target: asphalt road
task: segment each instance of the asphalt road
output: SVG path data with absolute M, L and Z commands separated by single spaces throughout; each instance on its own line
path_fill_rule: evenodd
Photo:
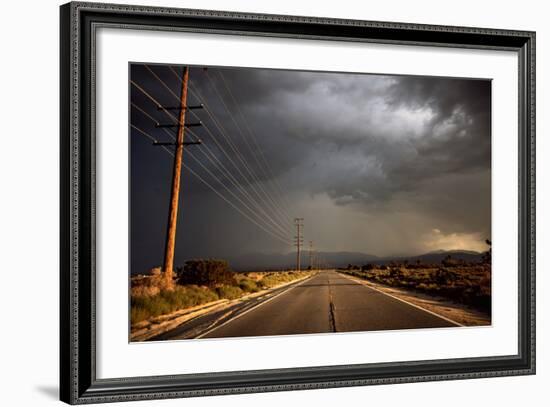
M 421 328 L 450 327 L 457 326 L 449 321 L 368 287 L 342 274 L 332 271 L 322 271 L 311 278 L 256 299 L 244 302 L 233 308 L 199 318 L 153 339 L 160 340 L 204 337 L 213 338 L 275 335 L 383 330 Z

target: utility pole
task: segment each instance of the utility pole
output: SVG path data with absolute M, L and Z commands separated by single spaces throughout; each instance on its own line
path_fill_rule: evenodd
M 297 249 L 297 271 L 299 272 L 301 268 L 300 253 L 301 247 L 303 243 L 303 239 L 301 233 L 301 228 L 303 228 L 303 223 L 304 219 L 302 218 L 295 218 L 294 221 L 295 226 L 297 230 L 297 232 L 295 238 L 295 245 Z
M 186 109 L 199 108 L 203 106 L 187 107 L 187 95 L 189 76 L 189 68 L 184 66 L 183 73 L 180 103 L 178 107 L 159 107 L 160 109 L 169 110 L 174 110 L 179 109 L 178 124 L 157 124 L 156 127 L 178 127 L 176 143 L 154 143 L 159 146 L 171 144 L 176 146 L 175 147 L 171 193 L 170 200 L 168 222 L 166 241 L 165 246 L 164 267 L 164 276 L 168 288 L 172 287 L 174 283 L 173 278 L 173 268 L 175 247 L 180 187 L 181 172 L 184 146 L 188 144 L 201 144 L 200 140 L 193 142 L 185 142 L 185 127 L 200 126 L 200 123 L 189 124 L 185 124 Z
M 313 241 L 309 241 L 309 269 L 312 270 L 313 270 Z

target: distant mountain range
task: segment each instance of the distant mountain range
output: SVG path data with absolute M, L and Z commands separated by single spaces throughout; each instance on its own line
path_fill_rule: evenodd
M 483 253 L 478 252 L 474 251 L 462 250 L 451 250 L 447 251 L 443 250 L 439 250 L 415 256 L 403 257 L 394 258 L 393 260 L 405 260 L 406 258 L 410 262 L 415 262 L 419 260 L 425 263 L 440 263 L 443 259 L 449 255 L 453 258 L 463 260 L 468 262 L 472 262 L 481 261 Z M 386 259 L 386 261 L 392 260 L 393 259 Z
M 440 263 L 447 255 L 470 262 L 480 261 L 482 257 L 482 253 L 473 251 L 457 250 L 439 250 L 420 255 L 408 256 L 381 257 L 366 253 L 358 252 L 316 252 L 316 257 L 319 261 L 327 266 L 336 268 L 345 267 L 349 264 L 356 265 L 363 265 L 368 263 L 379 264 L 386 263 L 390 261 L 404 261 L 415 262 L 419 260 L 425 263 Z M 296 253 L 292 252 L 287 254 L 271 253 L 252 253 L 240 256 L 233 259 L 228 259 L 231 268 L 237 271 L 268 270 L 296 269 Z M 309 255 L 306 249 L 301 256 L 301 267 L 306 269 L 309 264 Z

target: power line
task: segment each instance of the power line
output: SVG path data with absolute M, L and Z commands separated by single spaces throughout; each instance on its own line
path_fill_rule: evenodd
M 253 141 L 256 148 L 257 154 L 252 154 L 257 160 L 257 156 L 260 156 L 264 165 L 263 167 L 258 161 L 259 167 L 263 169 L 265 175 L 271 180 L 275 194 L 279 196 L 280 201 L 286 205 L 291 206 L 285 195 L 279 183 L 275 177 L 273 171 L 262 150 L 259 145 L 256 135 L 251 129 L 248 123 L 248 121 L 243 112 L 226 79 L 221 70 L 217 71 L 224 85 L 233 101 L 236 108 L 243 122 L 248 133 Z
M 212 164 L 215 169 L 219 170 L 255 209 L 253 209 L 232 191 L 195 156 L 189 151 L 189 156 L 195 161 L 241 205 L 268 226 L 263 226 L 208 183 L 208 187 L 221 197 L 242 215 L 266 232 L 284 242 L 288 243 L 286 235 L 290 231 L 281 225 L 267 213 L 259 202 L 264 201 L 256 186 L 259 188 L 276 217 L 280 217 L 282 213 L 280 208 L 271 195 L 267 193 L 259 179 L 252 171 L 235 145 L 227 135 L 225 129 L 205 103 L 204 107 L 206 112 L 226 141 L 253 181 L 252 183 L 244 174 L 232 158 L 219 143 L 207 125 L 203 127 L 215 142 L 219 149 L 226 156 L 260 201 L 256 202 L 230 171 L 206 145 L 206 151 L 199 150 Z M 131 105 L 157 123 L 156 128 L 162 128 L 173 140 L 173 137 L 166 127 L 176 126 L 192 135 L 196 136 L 183 120 L 177 118 L 169 112 L 172 108 L 162 106 L 155 98 L 136 82 L 131 80 L 131 83 L 156 105 L 157 109 L 162 111 L 173 119 L 175 123 L 163 126 L 151 115 L 134 103 Z M 132 128 L 151 139 L 155 145 L 159 145 L 173 156 L 175 156 L 165 146 L 170 143 L 160 142 L 133 124 Z M 171 95 L 177 98 L 177 96 L 161 77 L 145 64 L 146 69 L 152 74 Z M 172 67 L 168 67 L 182 83 L 182 87 L 190 91 L 197 97 L 188 84 L 184 84 Z M 180 115 L 187 110 L 196 117 L 198 117 L 187 105 L 180 103 Z M 253 153 L 251 146 L 245 138 L 243 133 L 236 123 L 235 118 L 231 116 L 241 133 L 249 150 Z M 190 171 L 204 183 L 206 181 L 194 171 Z M 222 98 L 222 102 L 230 115 L 231 113 Z M 175 142 L 176 147 L 182 143 Z M 285 220 L 289 220 L 285 216 L 281 216 Z M 263 216 L 259 215 L 257 211 L 261 212 Z M 188 165 L 183 165 L 189 169 Z
M 213 178 L 229 193 L 240 203 L 251 212 L 255 211 L 252 209 L 245 203 L 218 178 L 199 160 L 190 152 L 189 151 L 189 156 L 196 162 Z M 279 236 L 286 242 L 283 232 L 278 232 L 277 235 Z
M 242 162 L 244 167 L 250 175 L 251 180 L 244 176 L 244 178 L 249 185 L 254 186 L 254 184 L 258 186 L 258 190 L 254 188 L 253 190 L 258 198 L 272 208 L 270 208 L 276 214 L 278 213 L 273 203 L 271 203 L 265 190 L 262 185 L 261 181 L 254 176 L 251 170 L 245 162 L 244 159 L 238 151 L 237 147 L 233 144 L 222 129 L 223 127 L 213 115 L 209 108 L 207 106 L 204 111 L 209 115 L 213 122 L 218 128 L 221 134 L 223 135 L 233 151 L 237 154 L 237 158 Z M 282 217 L 282 218 L 278 215 L 283 224 L 286 224 L 286 219 L 288 218 Z M 261 191 L 263 193 L 261 194 L 257 191 Z
M 219 142 L 217 137 L 213 134 L 208 125 L 204 125 L 203 127 L 209 136 L 209 137 L 216 145 L 236 170 L 239 175 L 250 188 L 260 203 L 264 203 L 262 198 L 259 193 L 254 184 L 249 181 L 248 177 L 244 174 L 239 166 L 227 152 L 223 146 Z M 290 234 L 291 232 L 290 228 L 286 225 L 286 221 L 281 224 L 285 229 L 286 233 Z M 231 174 L 231 175 L 236 181 L 236 178 Z M 279 218 L 279 222 L 281 221 Z
M 291 233 L 290 228 L 284 228 L 286 223 L 283 219 L 282 226 L 278 223 L 260 207 L 259 210 L 263 212 L 265 216 L 269 217 L 270 221 L 276 225 L 276 227 L 284 229 L 284 233 Z M 243 178 L 251 187 L 260 200 L 261 202 L 262 199 L 252 183 L 250 183 L 246 176 L 242 173 L 237 165 L 231 160 L 235 167 L 236 167 Z M 151 73 L 162 83 L 164 87 L 168 89 L 168 85 L 149 68 L 148 68 Z M 239 154 L 238 150 L 223 133 L 222 135 L 227 139 L 228 143 L 233 150 L 237 155 Z M 206 130 L 212 138 L 214 140 L 217 142 L 216 137 L 212 133 L 208 127 Z M 207 111 L 208 114 L 213 121 L 217 122 L 217 119 L 215 119 L 210 111 Z M 254 175 L 248 167 L 247 169 L 252 178 Z M 261 184 L 258 179 L 258 187 L 263 190 L 263 188 Z M 172 67 L 169 67 L 174 74 L 177 74 Z M 197 114 L 192 111 L 190 112 L 200 119 Z M 219 143 L 216 143 L 220 149 L 223 149 Z M 204 106 L 206 111 L 207 106 L 205 102 L 202 106 Z M 274 212 L 274 216 L 277 216 L 277 212 Z M 271 210 L 275 209 L 276 211 L 276 207 L 272 207 Z M 171 92 L 174 97 L 177 96 L 172 92 Z M 190 87 L 191 92 L 195 94 L 191 88 Z M 199 99 L 203 99 L 201 94 Z M 229 159 L 231 158 L 226 154 Z M 179 76 L 175 76 L 179 79 Z M 266 205 L 267 208 L 270 205 Z M 242 162 L 244 163 L 246 167 L 246 163 Z M 279 223 L 281 220 L 279 218 Z
M 250 195 L 243 188 L 239 186 L 238 182 L 230 172 L 226 172 L 232 179 L 229 180 L 234 184 L 234 186 L 240 189 L 243 194 L 248 196 L 251 203 L 268 218 L 270 222 L 274 224 L 276 228 L 280 229 L 285 236 L 289 231 L 282 228 L 270 215 L 265 212 L 261 206 L 254 201 Z M 136 104 L 132 102 L 132 106 L 136 108 L 154 122 L 157 122 L 156 118 L 155 118 L 150 114 Z M 153 97 L 149 94 L 146 95 L 158 106 L 160 106 L 159 102 Z M 141 91 L 146 93 L 144 89 L 135 82 L 132 83 Z M 164 110 L 164 112 L 172 118 L 172 119 L 177 120 L 174 115 L 169 112 Z M 165 128 L 161 128 L 173 139 L 174 138 L 172 134 Z M 219 161 L 207 146 L 208 145 L 204 145 L 206 148 L 219 163 Z M 195 136 L 197 136 L 189 129 L 186 131 Z M 155 140 L 154 140 L 155 144 L 160 144 Z M 207 156 L 211 162 L 213 161 Z M 205 155 L 204 151 L 200 150 Z
M 195 157 L 191 151 L 187 151 L 188 155 L 202 167 L 210 175 L 219 183 L 241 203 L 247 209 L 254 214 L 259 217 L 250 207 L 242 202 L 239 198 L 235 196 L 233 192 L 229 190 L 225 184 L 209 170 Z M 136 130 L 155 142 L 158 141 L 148 133 L 134 125 L 130 125 Z M 273 229 L 273 233 L 277 234 L 280 237 L 286 239 L 284 232 L 280 232 Z M 174 136 L 168 132 L 168 135 L 174 140 Z M 288 240 L 285 240 L 285 243 L 289 243 Z M 136 104 L 135 108 L 136 107 L 140 108 Z M 171 153 L 169 149 L 168 151 Z
M 158 141 L 154 138 L 154 137 L 142 130 L 136 126 L 132 124 L 131 125 L 132 129 L 133 128 L 150 139 L 154 142 Z
M 234 124 L 249 150 L 256 161 L 259 164 L 257 157 L 254 153 L 248 141 L 233 115 L 225 102 L 223 97 L 217 88 L 214 82 L 207 72 L 205 72 L 205 75 L 209 81 L 213 90 L 218 97 Z M 263 192 L 270 201 L 274 207 L 274 209 L 280 211 L 279 215 L 286 219 L 290 220 L 290 215 L 281 213 L 282 209 L 275 201 L 273 197 L 264 190 Z M 259 165 L 260 170 L 263 168 Z M 259 177 L 258 180 L 259 183 Z
M 252 218 L 222 194 L 214 187 L 189 166 L 183 162 L 183 166 L 194 176 L 228 204 L 236 210 L 243 216 L 257 226 L 270 235 L 288 245 L 288 241 L 269 230 L 265 227 Z M 142 134 L 146 135 L 150 140 L 155 138 L 148 133 L 134 125 L 132 125 L 132 128 L 136 129 Z M 173 157 L 174 153 L 167 148 L 163 147 L 165 151 Z M 190 156 L 191 156 L 191 152 L 188 152 Z M 217 179 L 216 177 L 213 178 Z
M 239 171 L 246 182 L 250 184 L 257 183 L 258 188 L 263 194 L 264 198 L 263 199 L 255 188 L 254 191 L 260 200 L 265 200 L 271 207 L 274 212 L 286 226 L 290 219 L 290 216 L 281 215 L 281 211 L 277 207 L 277 205 L 264 188 L 259 178 L 255 175 L 239 150 L 228 135 L 228 133 L 226 129 L 214 115 L 201 92 L 197 89 L 194 90 L 191 84 L 190 89 L 191 93 L 196 97 L 204 101 L 204 110 L 212 121 L 221 135 L 222 135 L 231 149 L 235 154 L 236 158 L 241 162 L 244 168 L 248 173 L 251 179 L 250 180 Z M 172 66 L 168 67 L 177 78 L 179 78 L 176 72 Z M 223 104 L 223 99 L 215 89 Z M 232 113 L 224 106 L 230 115 Z
M 218 131 L 222 136 L 244 168 L 248 174 L 248 176 L 243 173 L 240 168 L 217 141 L 217 139 L 206 125 L 203 126 L 218 146 L 228 158 L 244 180 L 251 188 L 254 193 L 260 201 L 264 202 L 278 219 L 289 234 L 292 233 L 290 222 L 290 215 L 284 215 L 281 210 L 270 195 L 268 194 L 259 178 L 252 170 L 238 148 L 228 135 L 227 130 L 215 116 L 211 110 L 203 94 L 197 89 L 194 90 L 192 84 L 190 84 L 189 91 L 197 98 L 203 101 L 204 110 L 216 127 Z M 169 66 L 170 71 L 178 78 L 177 73 L 172 66 Z
M 229 173 L 226 174 L 221 167 L 223 164 L 210 152 L 208 153 L 202 150 L 200 150 L 207 159 L 221 172 L 228 176 L 228 179 L 231 183 L 251 204 L 255 206 L 257 210 L 261 212 L 271 223 L 285 235 L 287 235 L 287 231 L 280 226 L 256 201 L 254 201 L 250 194 L 240 185 L 233 179 L 233 175 Z M 213 156 L 221 165 L 220 167 L 212 158 Z

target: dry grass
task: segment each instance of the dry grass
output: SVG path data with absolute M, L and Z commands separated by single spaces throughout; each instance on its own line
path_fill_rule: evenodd
M 131 323 L 134 324 L 149 318 L 173 312 L 177 310 L 186 308 L 217 300 L 219 297 L 217 293 L 205 287 L 191 286 L 177 286 L 171 290 L 162 290 L 153 295 L 132 295 L 131 300 Z
M 172 289 L 168 289 L 159 268 L 151 270 L 150 276 L 136 276 L 131 279 L 131 324 L 134 325 L 142 321 L 172 312 L 222 299 L 227 299 L 231 300 L 304 277 L 310 273 L 307 272 L 277 272 L 233 273 L 233 284 L 219 284 L 212 286 L 189 284 L 177 284 Z
M 260 287 L 264 289 L 269 288 L 285 283 L 292 281 L 296 279 L 305 277 L 310 274 L 310 272 L 304 271 L 299 272 L 295 271 L 289 271 L 285 272 L 266 272 L 262 277 L 257 283 Z

